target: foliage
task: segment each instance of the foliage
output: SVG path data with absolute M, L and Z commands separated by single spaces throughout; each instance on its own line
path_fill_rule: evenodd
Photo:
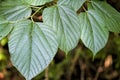
M 109 31 L 116 32 L 120 32 L 120 27 L 119 29 L 120 23 L 119 24 L 120 17 L 120 13 L 110 6 L 107 2 L 103 1 L 95 0 L 73 0 L 75 1 L 70 0 L 66 1 L 67 0 L 53 0 L 55 1 L 49 0 L 5 0 L 0 3 L 0 39 L 2 39 L 7 36 L 8 36 L 9 40 L 8 42 L 10 54 L 11 54 L 11 60 L 14 66 L 24 75 L 27 80 L 31 79 L 44 70 L 49 64 L 52 60 L 56 53 L 58 49 L 59 48 L 68 54 L 73 48 L 75 48 L 79 41 L 81 39 L 85 46 L 90 49 L 93 53 L 93 55 L 97 55 L 95 54 L 102 49 L 106 44 L 109 36 Z M 43 20 L 39 19 L 38 20 L 40 21 L 36 22 L 36 16 L 37 18 L 41 17 L 42 15 Z

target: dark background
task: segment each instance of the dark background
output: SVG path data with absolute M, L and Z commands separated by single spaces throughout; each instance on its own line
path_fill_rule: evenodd
M 73 50 L 66 56 L 65 56 L 64 52 L 63 52 L 59 50 L 58 51 L 54 59 L 46 70 L 44 71 L 35 78 L 32 80 L 120 80 L 120 35 L 116 33 L 110 33 L 109 41 L 108 42 L 104 49 L 102 49 L 94 58 L 92 55 L 91 51 L 90 51 L 84 46 L 82 42 L 79 43 L 77 47 Z M 0 46 L 0 80 L 25 80 L 23 76 L 13 67 L 10 61 L 10 56 L 8 50 L 7 42 L 7 38 L 6 38 L 2 40 Z M 120 12 L 120 0 L 108 0 L 108 3 L 114 7 L 114 8 Z

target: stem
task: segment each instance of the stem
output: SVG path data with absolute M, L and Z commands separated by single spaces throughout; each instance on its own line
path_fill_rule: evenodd
M 84 77 L 85 77 L 85 73 L 86 65 L 81 58 L 79 62 L 81 71 L 80 80 L 85 80 Z
M 35 12 L 36 13 L 33 13 L 30 17 L 32 21 L 33 22 L 34 22 L 33 18 L 35 14 L 36 15 L 43 7 L 39 7 Z
M 100 73 L 103 72 L 103 67 L 101 66 L 103 62 L 102 59 L 100 63 L 100 64 L 97 70 L 97 72 L 93 80 L 98 80 Z
M 100 73 L 103 72 L 103 68 L 100 66 L 99 66 L 96 74 L 93 80 L 98 80 Z
M 41 8 L 36 6 L 31 5 L 29 6 L 32 8 L 37 8 L 35 9 Z
M 33 17 L 42 9 L 46 7 L 48 7 L 52 6 L 56 4 L 58 0 L 54 0 L 54 1 L 49 2 L 42 5 L 35 6 L 31 5 L 29 6 L 32 8 L 38 9 L 32 14 L 32 15 L 26 18 L 15 21 L 8 21 L 11 23 L 16 23 L 23 20 L 30 18 L 31 18 L 32 22 L 34 22 Z
M 54 2 L 58 2 L 58 0 L 53 0 Z
M 71 80 L 71 76 L 74 70 L 76 63 L 79 58 L 80 52 L 81 54 L 81 49 L 77 48 L 75 51 L 75 54 L 71 62 L 71 66 L 70 66 L 68 75 L 67 76 L 67 80 Z
M 86 12 L 87 11 L 85 7 L 83 5 L 83 10 Z
M 48 66 L 45 71 L 45 80 L 49 80 L 49 75 L 48 74 L 49 70 L 49 66 Z

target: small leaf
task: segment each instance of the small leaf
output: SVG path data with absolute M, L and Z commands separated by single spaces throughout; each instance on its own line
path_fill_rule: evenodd
M 80 34 L 79 21 L 76 13 L 70 8 L 66 6 L 62 5 L 57 4 L 59 5 L 48 8 L 43 11 L 43 22 L 48 25 L 52 26 L 51 28 L 56 32 L 58 41 L 59 43 L 59 48 L 67 53 L 72 49 L 75 48 L 78 43 Z
M 71 7 L 76 11 L 81 7 L 86 0 L 60 0 L 59 3 L 60 4 L 62 4 L 63 6 L 63 4 Z
M 9 20 L 15 21 L 18 20 L 22 19 L 27 18 L 31 15 L 32 10 L 31 10 L 30 6 L 20 0 L 8 0 L 6 1 L 5 1 L 1 3 L 0 4 L 0 15 L 5 16 L 6 19 Z
M 5 19 L 3 16 L 0 16 L 0 41 L 2 39 L 9 34 L 13 27 L 13 24 L 11 24 L 6 20 Z
M 80 13 L 79 15 L 79 19 L 81 26 L 81 32 L 82 30 L 81 34 L 81 38 L 86 47 L 88 47 L 94 54 L 94 55 L 106 45 L 108 39 L 109 33 L 107 29 L 106 30 L 104 22 L 103 18 L 104 18 L 101 14 L 100 12 L 93 10 L 88 10 L 90 11 Z
M 49 28 L 50 26 L 45 25 L 41 23 L 34 23 L 28 20 L 24 21 L 23 21 L 16 24 L 15 27 L 12 32 L 9 39 L 9 50 L 11 55 L 11 59 L 14 66 L 24 75 L 27 80 L 30 80 L 44 70 L 53 59 L 57 51 L 58 45 L 56 38 L 56 34 Z
M 94 9 L 97 10 L 101 11 L 104 16 L 106 19 L 106 21 L 105 22 L 107 27 L 109 31 L 116 32 L 120 32 L 120 13 L 107 3 L 103 1 L 91 1 L 91 4 Z

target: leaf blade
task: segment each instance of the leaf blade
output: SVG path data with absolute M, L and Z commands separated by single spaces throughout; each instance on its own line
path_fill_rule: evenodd
M 116 32 L 120 32 L 120 27 L 119 29 L 120 25 L 120 21 L 119 23 L 120 17 L 120 13 L 111 6 L 106 2 L 102 1 L 92 1 L 91 4 L 94 9 L 98 11 L 98 10 L 101 11 L 106 19 L 105 24 L 106 22 L 106 27 L 107 27 L 109 31 Z
M 7 36 L 9 34 L 13 27 L 13 24 L 9 23 L 3 16 L 0 16 L 0 40 Z
M 59 48 L 67 53 L 72 49 L 75 48 L 78 43 L 80 34 L 80 30 L 77 16 L 75 12 L 70 8 L 66 6 L 58 5 L 59 6 L 55 6 L 45 9 L 43 13 L 43 22 L 48 25 L 52 26 L 52 29 L 56 32 L 59 45 Z
M 106 45 L 108 39 L 109 33 L 107 29 L 105 28 L 104 19 L 103 21 L 103 16 L 100 15 L 100 13 L 93 10 L 89 10 L 86 12 L 80 13 L 79 18 L 79 19 L 81 26 L 82 31 L 81 34 L 81 38 L 86 47 L 88 47 L 94 54 L 94 55 Z M 99 17 L 98 15 L 99 13 Z
M 21 1 L 16 0 L 12 1 L 8 0 L 6 1 L 5 1 L 1 3 L 0 4 L 0 15 L 4 16 L 7 20 L 14 21 L 22 19 L 27 18 L 30 16 L 32 11 L 29 5 L 24 2 L 23 2 L 20 0 Z M 14 1 L 14 5 L 13 3 Z
M 51 0 L 25 0 L 23 1 L 31 5 L 42 5 L 48 2 L 53 1 Z
M 58 44 L 57 44 L 55 35 L 53 31 L 47 26 L 43 24 L 39 23 L 33 23 L 30 21 L 24 21 L 17 24 L 16 25 L 10 36 L 9 41 L 9 50 L 11 55 L 11 59 L 14 66 L 24 75 L 26 79 L 31 79 L 44 70 L 52 60 L 54 56 L 57 51 Z
M 62 5 L 66 5 L 71 7 L 76 11 L 83 5 L 86 0 L 66 0 L 68 1 L 64 0 L 60 0 L 58 3 Z

